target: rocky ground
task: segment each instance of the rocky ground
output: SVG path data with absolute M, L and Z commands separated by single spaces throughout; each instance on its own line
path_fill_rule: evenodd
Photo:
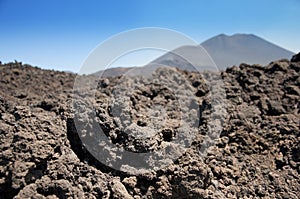
M 76 102 L 84 103 L 86 99 L 90 99 L 96 113 L 95 117 L 90 120 L 83 120 L 87 126 L 95 122 L 100 125 L 108 139 L 116 146 L 135 153 L 156 151 L 164 147 L 170 147 L 172 155 L 177 147 L 171 143 L 185 133 L 192 132 L 194 136 L 186 151 L 166 166 L 146 173 L 123 172 L 122 165 L 115 165 L 111 168 L 99 161 L 88 151 L 80 138 L 89 137 L 80 133 L 84 129 L 79 129 L 76 125 L 76 112 L 72 107 L 73 87 L 76 75 L 70 73 L 44 70 L 19 63 L 0 64 L 0 198 L 283 198 L 299 198 L 300 192 L 300 119 L 300 61 L 294 57 L 291 62 L 287 60 L 274 61 L 267 66 L 241 64 L 239 67 L 234 66 L 219 74 L 223 83 L 222 87 L 227 94 L 223 101 L 226 106 L 220 108 L 212 118 L 212 94 L 204 79 L 214 79 L 213 73 L 200 73 L 163 69 L 157 70 L 158 78 L 162 77 L 161 81 L 170 77 L 174 83 L 174 91 L 144 79 L 123 78 L 119 77 L 98 80 L 88 77 L 96 86 L 96 91 L 93 96 L 80 99 Z M 192 118 L 193 108 L 177 110 L 181 102 L 186 102 L 186 90 L 190 90 L 194 98 L 185 105 L 189 107 L 201 107 L 197 118 Z M 223 126 L 218 135 L 208 135 L 210 125 L 217 125 L 221 122 Z M 215 141 L 206 147 L 202 144 L 208 136 Z M 123 98 L 117 97 L 123 92 L 122 88 L 132 88 Z M 178 77 L 184 77 L 187 81 L 179 84 Z M 138 166 L 133 162 L 129 162 L 127 166 Z M 139 132 L 144 132 L 143 136 L 136 138 Z M 225 117 L 220 119 L 220 114 L 226 112 Z M 116 163 L 117 156 L 111 161 Z M 202 150 L 207 149 L 204 156 Z M 166 111 L 162 112 L 162 106 Z

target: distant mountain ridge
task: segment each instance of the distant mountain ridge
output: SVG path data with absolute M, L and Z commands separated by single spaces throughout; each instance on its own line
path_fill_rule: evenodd
M 295 53 L 278 46 L 255 35 L 251 34 L 235 34 L 230 36 L 223 34 L 219 35 L 205 41 L 201 44 L 206 50 L 213 59 L 217 66 L 223 69 L 229 67 L 233 65 L 238 65 L 243 62 L 250 64 L 257 64 L 266 65 L 272 61 L 285 58 L 290 59 Z
M 200 69 L 207 70 L 210 66 L 214 62 L 219 70 L 223 70 L 234 65 L 238 65 L 242 63 L 267 65 L 272 61 L 282 59 L 290 59 L 295 53 L 285 49 L 253 34 L 236 34 L 229 36 L 222 33 L 203 42 L 198 46 L 182 46 L 161 56 L 149 63 L 152 66 L 156 64 L 161 65 L 165 65 L 191 71 Z M 111 68 L 104 71 L 97 72 L 98 76 L 100 74 L 105 77 L 110 76 L 119 76 L 134 68 L 125 68 L 119 67 L 117 68 Z M 189 63 L 186 59 L 191 60 L 196 60 L 193 64 Z M 207 59 L 211 57 L 211 61 Z M 144 66 L 148 68 L 148 65 Z

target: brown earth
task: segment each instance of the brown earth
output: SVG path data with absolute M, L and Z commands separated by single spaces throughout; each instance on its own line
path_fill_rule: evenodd
M 210 92 L 204 78 L 213 78 L 214 74 L 208 73 L 204 74 L 174 70 L 161 69 L 159 72 L 163 75 L 175 77 L 177 73 L 186 78 L 189 82 L 176 87 L 179 96 L 184 96 L 180 89 L 187 87 L 193 91 L 197 103 L 200 107 L 199 127 L 184 129 L 195 133 L 195 138 L 185 153 L 166 167 L 144 174 L 129 174 L 109 167 L 96 160 L 83 146 L 74 124 L 74 112 L 72 108 L 73 86 L 76 75 L 64 72 L 44 70 L 19 63 L 0 64 L 0 198 L 283 198 L 300 198 L 300 139 L 299 135 L 300 119 L 300 62 L 294 58 L 293 62 L 286 60 L 275 61 L 266 66 L 242 64 L 238 67 L 232 67 L 221 73 L 226 93 L 226 109 L 227 113 L 220 136 L 216 136 L 215 144 L 208 147 L 206 156 L 200 154 L 203 140 L 207 134 L 209 121 L 220 121 L 211 117 L 211 108 Z M 117 77 L 99 80 L 91 78 L 98 85 L 93 104 L 96 108 L 98 122 L 105 130 L 106 136 L 116 145 L 134 152 L 147 152 L 170 144 L 177 134 L 182 134 L 176 124 L 179 119 L 176 98 L 171 92 L 163 87 L 141 81 Z M 130 116 L 135 125 L 130 132 L 134 132 L 137 128 L 145 128 L 147 132 L 155 130 L 152 138 L 136 140 L 120 130 L 115 119 L 117 113 L 111 113 L 111 107 L 123 104 L 113 103 L 115 88 L 122 81 L 125 85 L 134 86 L 133 94 L 129 97 L 130 105 L 121 108 L 124 117 Z M 159 126 L 152 125 L 146 111 L 156 105 L 168 108 L 167 114 L 170 120 L 161 130 Z

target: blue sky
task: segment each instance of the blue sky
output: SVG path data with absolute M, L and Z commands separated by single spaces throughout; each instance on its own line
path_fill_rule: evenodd
M 160 0 L 137 0 L 117 1 L 101 0 L 95 1 L 57 0 L 0 0 L 0 61 L 5 62 L 17 60 L 44 68 L 49 68 L 58 70 L 79 71 L 81 65 L 90 52 L 101 42 L 115 34 L 134 28 L 149 27 L 159 27 L 173 29 L 191 37 L 200 43 L 209 38 L 221 33 L 229 34 L 240 33 L 252 33 L 294 52 L 300 51 L 300 0 L 254 0 L 250 1 L 234 0 L 194 0 L 188 1 Z

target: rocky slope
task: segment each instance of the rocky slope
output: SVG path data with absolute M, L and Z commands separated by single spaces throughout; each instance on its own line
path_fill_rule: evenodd
M 200 153 L 203 141 L 207 135 L 209 121 L 219 121 L 210 116 L 212 104 L 210 91 L 204 80 L 215 75 L 211 73 L 204 74 L 174 70 L 161 69 L 160 73 L 176 78 L 175 72 L 189 81 L 181 86 L 189 87 L 194 94 L 196 104 L 200 107 L 199 126 L 184 130 L 196 132 L 192 144 L 181 156 L 166 167 L 148 173 L 132 174 L 108 167 L 95 159 L 82 144 L 74 125 L 75 117 L 72 107 L 73 87 L 76 76 L 68 73 L 44 70 L 19 63 L 8 63 L 0 66 L 0 198 L 295 198 L 299 198 L 300 190 L 300 139 L 299 135 L 300 119 L 299 103 L 300 95 L 300 63 L 295 57 L 292 62 L 285 60 L 275 61 L 264 67 L 257 65 L 248 65 L 244 64 L 230 68 L 220 74 L 224 83 L 226 94 L 226 117 L 220 135 L 216 136 L 215 144 L 208 147 L 205 157 Z M 151 132 L 155 129 L 151 138 L 137 140 L 120 131 L 117 122 L 113 122 L 119 112 L 115 113 L 110 112 L 118 92 L 114 88 L 120 84 L 120 77 L 97 80 L 89 78 L 98 85 L 92 104 L 96 107 L 97 116 L 96 120 L 105 130 L 106 135 L 115 145 L 137 153 L 158 149 L 169 144 L 181 132 L 177 126 L 178 117 L 176 107 L 178 102 L 171 92 L 161 87 L 142 80 L 123 79 L 121 83 L 134 89 L 126 109 L 124 116 L 130 113 L 135 129 L 142 127 Z M 166 113 L 171 119 L 162 127 L 152 125 L 151 118 L 147 117 L 147 110 L 156 105 L 160 107 L 170 107 Z M 177 96 L 185 96 L 180 90 Z

